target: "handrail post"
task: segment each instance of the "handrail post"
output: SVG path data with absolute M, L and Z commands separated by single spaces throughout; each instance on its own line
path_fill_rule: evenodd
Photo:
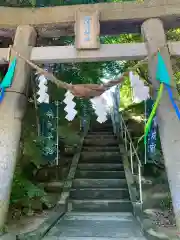
M 133 161 L 132 148 L 132 143 L 130 141 L 130 155 L 131 167 L 131 171 L 133 175 L 134 173 L 134 168 Z
M 147 161 L 147 144 L 144 145 L 145 148 L 143 149 L 145 149 L 144 154 L 144 162 L 146 165 Z M 147 118 L 146 120 L 147 114 L 147 105 L 146 100 L 144 104 L 145 114 L 145 118 L 144 122 L 145 120 L 145 124 L 146 126 Z
M 138 171 L 139 185 L 139 190 L 140 196 L 140 200 L 141 206 L 143 202 L 142 189 L 142 184 L 141 171 L 141 167 L 138 163 Z
M 126 128 L 125 130 L 125 148 L 127 152 L 127 137 Z
M 141 169 L 142 165 L 136 150 L 132 141 L 132 139 L 125 122 L 123 118 L 123 116 L 121 116 L 122 124 L 123 128 L 122 135 L 124 135 L 124 143 L 126 152 L 129 145 L 130 157 L 130 163 L 132 175 L 134 175 L 134 167 L 133 156 L 134 154 L 138 163 L 138 176 L 139 192 L 139 201 L 138 201 L 141 205 L 141 209 L 142 207 L 143 201 L 142 184 L 142 180 Z
M 120 122 L 121 136 L 123 140 L 123 128 L 122 115 L 120 113 Z

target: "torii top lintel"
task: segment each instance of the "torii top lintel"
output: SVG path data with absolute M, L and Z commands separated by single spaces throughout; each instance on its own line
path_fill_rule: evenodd
M 105 3 L 82 5 L 65 6 L 41 8 L 22 8 L 0 7 L 0 14 L 1 18 L 0 23 L 0 29 L 1 31 L 13 32 L 18 25 L 33 25 L 38 31 L 41 36 L 50 37 L 74 35 L 74 27 L 75 15 L 77 10 L 85 11 L 90 10 L 96 10 L 100 12 L 101 35 L 116 35 L 122 33 L 133 33 L 140 32 L 140 27 L 143 21 L 149 18 L 158 18 L 162 19 L 166 29 L 180 27 L 180 0 L 145 0 L 144 4 L 137 1 L 133 2 L 113 3 Z

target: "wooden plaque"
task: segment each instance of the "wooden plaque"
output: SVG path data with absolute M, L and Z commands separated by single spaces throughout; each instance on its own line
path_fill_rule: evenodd
M 99 49 L 100 47 L 99 35 L 100 33 L 99 14 L 98 11 L 84 11 L 86 12 L 77 11 L 76 13 L 75 32 L 75 45 L 78 50 L 89 49 Z

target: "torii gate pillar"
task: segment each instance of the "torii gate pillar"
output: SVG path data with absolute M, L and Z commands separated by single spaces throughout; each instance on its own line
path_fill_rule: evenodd
M 24 61 L 18 58 L 16 67 L 15 74 L 13 81 L 12 87 L 7 90 L 6 95 L 3 101 L 0 105 L 0 230 L 4 225 L 9 205 L 9 199 L 11 191 L 11 185 L 13 178 L 14 170 L 16 165 L 16 161 L 18 154 L 20 137 L 21 135 L 21 125 L 24 114 L 26 108 L 26 104 L 27 96 L 26 98 L 28 80 L 29 78 L 30 69 Z M 30 56 L 31 50 L 31 46 L 34 46 L 36 41 L 36 33 L 33 27 L 29 26 L 19 26 L 16 31 L 14 42 L 14 46 L 16 50 L 22 54 L 27 58 L 31 57 Z M 12 55 L 13 57 L 13 50 Z
M 177 117 L 175 112 L 170 102 L 169 97 L 167 91 L 164 91 L 160 104 L 157 111 L 157 119 L 159 127 L 159 131 L 161 140 L 162 148 L 164 156 L 166 169 L 171 193 L 176 222 L 178 229 L 180 229 L 180 122 Z M 165 62 L 170 74 L 171 78 L 171 85 L 176 86 L 173 78 L 172 69 L 169 52 L 166 43 L 166 38 L 162 22 L 158 19 L 149 19 L 143 23 L 142 28 L 142 33 L 146 41 L 149 60 L 149 72 L 150 80 L 153 84 L 154 90 L 157 90 L 159 84 L 156 79 L 156 75 L 157 57 L 152 55 L 157 52 L 159 48 L 162 56 Z M 178 94 L 176 88 L 173 89 L 174 99 Z M 163 48 L 161 47 L 166 46 Z

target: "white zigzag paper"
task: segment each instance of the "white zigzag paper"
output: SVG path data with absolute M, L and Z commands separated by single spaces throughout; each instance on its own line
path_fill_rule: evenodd
M 67 112 L 69 112 L 70 109 L 74 109 L 74 108 L 76 105 L 77 104 L 73 102 L 71 103 L 70 103 L 63 109 Z
M 103 117 L 102 119 L 102 117 L 98 117 L 97 120 L 99 123 L 102 123 L 106 121 L 107 119 L 107 117 Z
M 47 80 L 44 75 L 40 75 L 37 80 L 40 84 L 43 83 L 43 84 L 47 84 Z
M 72 109 L 70 113 L 69 111 L 65 118 L 69 121 L 72 121 L 76 115 L 77 113 L 77 112 L 74 108 L 73 111 Z
M 104 100 L 103 96 L 98 96 L 100 97 L 96 97 L 92 99 L 91 98 L 92 107 L 94 108 L 95 112 L 95 113 L 97 116 L 97 121 L 100 123 L 102 123 L 106 121 L 107 119 L 107 112 L 105 104 L 105 98 Z
M 74 95 L 69 91 L 68 90 L 65 94 L 65 99 L 63 101 L 66 105 L 66 107 L 64 109 L 67 113 L 66 117 L 65 117 L 68 121 L 72 121 L 76 115 L 77 113 L 77 112 L 74 108 L 76 105 L 77 104 L 73 101 Z
M 73 100 L 65 98 L 67 99 L 63 102 L 66 103 L 70 108 L 74 108 L 76 105 L 76 104 Z
M 37 93 L 39 95 L 38 100 L 37 98 L 38 103 L 49 103 L 49 96 L 47 92 L 48 91 L 48 87 L 46 85 L 48 81 L 47 80 L 44 75 L 40 75 L 37 80 L 38 80 L 39 84 L 38 85 L 39 89 Z
M 71 97 L 67 96 L 63 101 L 66 105 L 67 104 L 71 102 L 73 102 L 73 98 L 70 96 Z
M 145 86 L 144 85 L 143 81 L 141 80 L 139 76 L 134 74 L 131 72 L 130 71 L 129 76 L 130 80 L 132 88 L 133 88 L 133 102 L 138 103 L 142 101 L 144 101 L 148 99 L 149 97 L 149 87 Z
M 65 97 L 72 100 L 74 97 L 74 95 L 69 91 L 67 91 L 65 95 Z

